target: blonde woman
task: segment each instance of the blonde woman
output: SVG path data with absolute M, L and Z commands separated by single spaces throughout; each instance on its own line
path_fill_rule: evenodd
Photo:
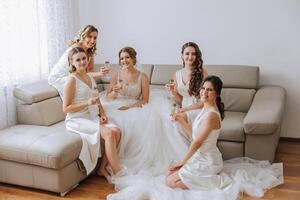
M 105 152 L 98 174 L 103 174 L 109 181 L 109 175 L 105 168 L 108 161 L 114 174 L 116 174 L 121 170 L 117 153 L 117 146 L 120 140 L 120 129 L 113 124 L 108 122 L 108 119 L 99 99 L 98 93 L 95 94 L 96 83 L 90 74 L 87 73 L 89 58 L 87 53 L 83 48 L 75 47 L 69 51 L 68 56 L 71 74 L 69 76 L 64 89 L 63 106 L 63 111 L 67 114 L 65 122 L 67 130 L 80 134 L 83 144 L 79 158 L 83 163 L 88 175 L 95 167 L 99 156 L 100 146 L 100 139 L 104 140 L 105 144 L 104 148 Z
M 94 72 L 94 58 L 96 54 L 96 46 L 98 35 L 98 29 L 91 25 L 87 25 L 80 31 L 77 37 L 74 41 L 69 41 L 69 47 L 61 57 L 54 67 L 53 68 L 48 78 L 48 83 L 56 88 L 61 96 L 63 96 L 63 89 L 67 79 L 68 75 L 68 55 L 69 51 L 75 47 L 80 47 L 86 51 L 90 59 L 88 64 L 87 71 L 93 78 L 99 77 L 104 75 L 108 72 L 103 70 L 99 72 Z

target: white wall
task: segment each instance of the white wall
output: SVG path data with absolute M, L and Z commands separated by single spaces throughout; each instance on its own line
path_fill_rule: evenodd
M 92 24 L 99 28 L 100 32 L 98 43 L 98 54 L 96 58 L 97 64 L 109 59 L 113 64 L 118 62 L 117 54 L 119 49 L 125 46 L 132 46 L 137 50 L 139 63 L 161 64 L 165 63 L 172 64 L 181 63 L 180 54 L 182 44 L 188 41 L 193 41 L 199 44 L 204 56 L 205 64 L 235 64 L 256 65 L 260 66 L 261 74 L 261 84 L 274 84 L 283 86 L 287 91 L 287 103 L 282 132 L 282 137 L 289 137 L 300 138 L 300 122 L 298 114 L 300 110 L 300 79 L 298 67 L 300 67 L 300 0 L 294 0 L 200 0 L 91 0 L 78 0 L 77 11 L 79 16 L 75 20 L 75 25 L 78 29 L 87 24 Z

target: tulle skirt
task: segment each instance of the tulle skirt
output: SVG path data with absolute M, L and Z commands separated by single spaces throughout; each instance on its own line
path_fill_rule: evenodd
M 136 200 L 140 199 L 161 200 L 180 200 L 184 199 L 197 200 L 202 199 L 219 200 L 230 200 L 237 199 L 240 193 L 244 192 L 251 196 L 258 197 L 263 196 L 265 190 L 276 186 L 283 183 L 283 168 L 282 163 L 271 164 L 267 161 L 258 161 L 248 158 L 239 158 L 228 160 L 223 163 L 223 168 L 219 175 L 224 177 L 224 179 L 231 181 L 230 187 L 225 187 L 221 189 L 217 187 L 204 191 L 192 189 L 188 190 L 176 189 L 172 189 L 167 186 L 165 182 L 165 172 L 170 163 L 175 160 L 180 161 L 187 151 L 189 143 L 182 134 L 177 125 L 170 120 L 170 113 L 173 106 L 168 97 L 169 94 L 163 90 L 156 89 L 151 91 L 149 103 L 141 108 L 134 108 L 124 111 L 120 111 L 117 109 L 121 106 L 130 104 L 136 101 L 131 99 L 119 99 L 112 101 L 106 101 L 103 93 L 101 96 L 101 100 L 109 120 L 118 126 L 121 130 L 121 137 L 119 154 L 121 165 L 124 166 L 123 171 L 112 177 L 112 181 L 115 185 L 117 193 L 108 195 L 107 199 L 112 200 Z
M 168 94 L 163 90 L 153 90 L 151 93 L 149 103 L 140 108 L 131 108 L 124 111 L 118 110 L 118 108 L 125 105 L 129 105 L 138 101 L 134 99 L 119 98 L 108 101 L 105 97 L 105 93 L 100 94 L 101 101 L 109 121 L 116 125 L 121 131 L 121 138 L 118 153 L 121 165 L 127 169 L 127 173 L 135 174 L 141 171 L 147 171 L 154 175 L 163 174 L 166 168 L 172 161 L 181 159 L 188 148 L 188 144 L 178 129 L 177 125 L 170 120 L 171 104 L 166 95 Z
M 166 200 L 208 200 L 206 199 L 215 200 L 234 200 L 244 193 L 250 196 L 257 197 L 262 197 L 267 189 L 274 187 L 283 183 L 283 168 L 282 163 L 271 164 L 267 161 L 259 161 L 248 158 L 235 158 L 224 162 L 224 168 L 219 175 L 228 183 L 231 179 L 231 184 L 229 184 L 225 187 L 221 189 L 216 186 L 210 190 L 199 190 L 191 189 L 187 190 L 179 189 L 173 189 L 168 187 L 165 182 L 165 175 L 158 175 L 156 176 L 146 171 L 133 175 L 124 173 L 123 176 L 113 177 L 112 181 L 115 185 L 115 187 L 118 192 L 107 196 L 107 200 L 138 200 L 142 199 L 157 200 L 163 199 Z

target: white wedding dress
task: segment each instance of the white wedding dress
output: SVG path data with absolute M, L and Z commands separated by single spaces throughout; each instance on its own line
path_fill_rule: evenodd
M 149 101 L 149 103 L 140 108 L 138 107 L 128 109 L 124 111 L 118 110 L 119 107 L 135 103 L 141 95 L 142 90 L 141 77 L 141 72 L 135 84 L 129 85 L 122 84 L 122 89 L 116 100 L 107 100 L 105 96 L 107 91 L 100 93 L 100 98 L 109 120 L 120 128 L 121 132 L 121 138 L 118 153 L 121 165 L 126 169 L 126 174 L 136 174 L 144 171 L 151 172 L 151 174 L 162 174 L 165 170 L 172 160 L 177 160 L 181 158 L 188 147 L 180 133 L 174 131 L 175 127 L 173 122 L 171 124 L 169 115 L 170 111 L 169 103 L 167 97 L 167 92 L 163 90 L 151 91 Z
M 188 186 L 189 190 L 175 189 L 169 188 L 165 183 L 165 176 L 163 171 L 167 169 L 167 167 L 162 170 L 160 174 L 153 172 L 150 167 L 139 171 L 135 174 L 129 173 L 125 171 L 122 176 L 116 176 L 112 178 L 115 187 L 118 192 L 107 196 L 107 200 L 138 200 L 142 199 L 157 200 L 163 199 L 166 200 L 205 200 L 209 199 L 214 200 L 233 200 L 238 198 L 238 195 L 244 192 L 251 196 L 258 197 L 262 197 L 265 190 L 276 186 L 283 183 L 283 170 L 282 163 L 269 164 L 267 161 L 258 161 L 248 158 L 239 158 L 233 159 L 223 162 L 219 151 L 216 144 L 219 134 L 219 130 L 214 130 L 208 137 L 200 148 L 191 158 L 183 168 L 179 172 L 179 174 L 185 184 Z M 162 151 L 169 148 L 168 144 L 175 141 L 169 141 L 162 140 L 169 138 L 149 138 L 147 142 L 152 144 L 157 143 L 155 147 Z M 207 112 L 202 111 L 197 116 L 193 124 L 193 139 L 197 134 L 203 118 Z M 169 135 L 169 133 L 162 132 L 161 134 Z M 150 140 L 155 139 L 155 141 Z

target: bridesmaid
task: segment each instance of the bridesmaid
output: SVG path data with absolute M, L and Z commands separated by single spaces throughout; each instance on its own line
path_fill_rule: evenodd
M 231 187 L 232 182 L 229 177 L 219 175 L 223 167 L 223 163 L 222 156 L 216 144 L 220 133 L 221 121 L 224 117 L 224 105 L 221 100 L 220 96 L 223 83 L 217 76 L 208 76 L 204 81 L 200 90 L 200 98 L 204 105 L 202 109 L 195 119 L 195 120 L 192 126 L 187 123 L 179 116 L 175 119 L 182 127 L 186 134 L 192 137 L 192 142 L 183 159 L 177 163 L 171 164 L 168 170 L 166 180 L 167 185 L 172 188 L 176 188 L 200 190 L 211 190 L 216 188 L 225 190 L 227 187 Z
M 80 31 L 78 35 L 76 40 L 72 41 L 72 39 L 69 43 L 69 47 L 64 53 L 59 60 L 55 65 L 51 71 L 51 72 L 48 78 L 48 83 L 53 86 L 57 89 L 61 97 L 62 97 L 63 93 L 63 89 L 68 77 L 68 55 L 69 51 L 75 47 L 80 47 L 84 49 L 87 53 L 88 56 L 90 57 L 87 69 L 87 71 L 92 77 L 96 78 L 105 75 L 108 71 L 103 70 L 102 68 L 100 72 L 94 72 L 94 58 L 96 54 L 96 46 L 98 35 L 98 31 L 95 27 L 91 25 L 87 25 Z
M 180 105 L 182 109 L 179 109 L 179 113 L 182 113 L 186 121 L 192 123 L 199 111 L 198 109 L 202 107 L 203 103 L 199 100 L 198 102 L 200 86 L 204 78 L 208 75 L 206 70 L 203 67 L 202 54 L 197 44 L 193 42 L 188 42 L 183 45 L 181 53 L 182 53 L 181 57 L 183 61 L 183 68 L 177 71 L 176 72 L 173 77 L 174 81 L 174 84 L 166 84 L 166 89 L 172 93 L 174 102 Z
M 97 92 L 93 91 L 97 88 L 96 83 L 90 74 L 87 73 L 87 69 L 89 61 L 88 53 L 82 48 L 78 47 L 73 47 L 68 53 L 68 57 L 70 69 L 70 75 L 64 88 L 63 111 L 67 114 L 65 122 L 67 130 L 80 134 L 83 143 L 79 158 L 84 164 L 87 174 L 91 172 L 95 167 L 99 156 L 100 146 L 100 139 L 104 139 L 105 143 L 105 153 L 103 156 L 103 165 L 102 163 L 98 172 L 109 179 L 109 174 L 105 171 L 106 160 L 108 160 L 114 174 L 116 174 L 121 170 L 117 153 L 117 146 L 120 140 L 120 130 L 114 124 L 108 123 L 108 119 L 102 106 Z

